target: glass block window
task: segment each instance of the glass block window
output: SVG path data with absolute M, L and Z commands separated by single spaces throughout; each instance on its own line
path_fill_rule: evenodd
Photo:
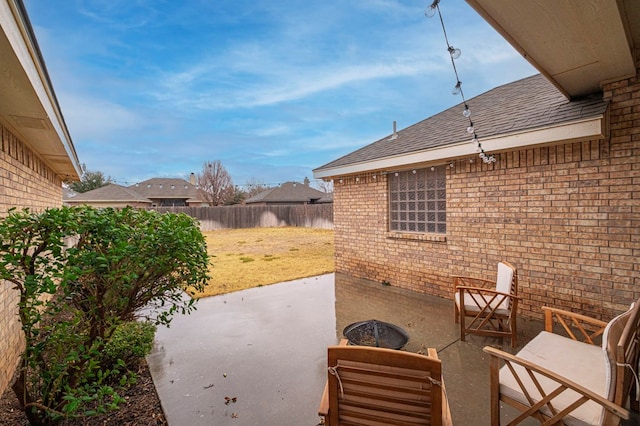
M 425 233 L 446 233 L 446 170 L 445 165 L 420 169 L 397 172 L 390 172 L 388 181 L 389 189 L 389 213 L 390 222 L 389 227 L 390 231 Z

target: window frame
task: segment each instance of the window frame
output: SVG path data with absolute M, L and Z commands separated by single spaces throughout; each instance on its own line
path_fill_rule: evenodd
M 395 171 L 388 173 L 387 185 L 388 201 L 388 232 L 398 234 L 423 235 L 430 235 L 446 236 L 446 165 L 439 165 L 429 167 Z

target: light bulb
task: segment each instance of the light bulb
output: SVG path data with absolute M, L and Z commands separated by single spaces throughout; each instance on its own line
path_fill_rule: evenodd
M 453 59 L 457 59 L 459 58 L 461 54 L 461 50 L 453 47 L 454 46 L 449 46 L 448 49 L 448 51 Z
M 440 0 L 434 0 L 432 4 L 426 8 L 425 12 L 425 16 L 429 18 L 433 17 L 435 15 L 437 8 L 437 6 Z
M 467 118 L 469 118 L 471 116 L 471 112 L 469 108 L 468 107 L 464 107 L 466 108 L 463 111 L 463 116 Z
M 475 130 L 473 125 L 471 123 L 471 125 L 467 127 L 466 131 L 468 132 L 466 133 L 473 134 Z
M 461 92 L 461 83 L 459 80 L 454 87 L 452 91 L 452 94 L 455 95 L 459 95 Z
M 485 154 L 484 152 L 480 152 L 479 157 L 483 159 L 485 158 Z
M 476 143 L 477 145 L 479 141 L 478 141 L 477 137 L 474 137 L 470 142 L 475 145 Z

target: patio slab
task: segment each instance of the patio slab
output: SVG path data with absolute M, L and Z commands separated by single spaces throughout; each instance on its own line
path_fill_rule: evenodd
M 188 316 L 176 316 L 168 328 L 159 328 L 156 335 L 155 348 L 148 358 L 151 373 L 169 425 L 274 425 L 279 424 L 314 425 L 318 423 L 317 403 L 323 389 L 325 377 L 326 347 L 336 342 L 333 274 L 316 277 L 263 287 L 199 300 L 197 311 Z M 236 398 L 235 402 L 227 402 L 227 398 Z
M 419 352 L 428 347 L 437 348 L 442 364 L 454 425 L 489 425 L 489 358 L 481 349 L 488 344 L 513 353 L 544 328 L 541 321 L 518 320 L 518 348 L 511 349 L 508 340 L 470 335 L 464 343 L 459 340 L 459 328 L 453 321 L 453 302 L 340 274 L 329 274 L 203 299 L 198 304 L 198 310 L 189 316 L 176 316 L 169 328 L 158 328 L 154 350 L 147 360 L 168 421 L 172 426 L 193 425 L 318 425 L 317 405 L 326 380 L 326 347 L 338 342 L 345 327 L 354 322 L 375 319 L 401 326 L 410 336 L 405 350 Z M 504 421 L 511 418 L 508 407 L 503 413 Z M 236 402 L 227 402 L 226 398 L 236 398 Z M 531 425 L 539 424 L 531 418 Z

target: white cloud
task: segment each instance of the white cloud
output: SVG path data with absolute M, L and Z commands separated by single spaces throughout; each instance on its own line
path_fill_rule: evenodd
M 166 77 L 162 83 L 163 91 L 155 94 L 162 101 L 171 102 L 184 108 L 213 109 L 248 108 L 272 105 L 298 100 L 353 84 L 374 80 L 404 77 L 425 74 L 434 67 L 422 58 L 408 57 L 385 63 L 325 64 L 321 67 L 315 66 L 304 68 L 289 67 L 278 65 L 270 69 L 266 66 L 260 66 L 258 60 L 254 64 L 254 76 L 231 77 L 228 72 L 219 79 L 216 86 L 207 87 L 219 66 L 208 67 L 202 63 L 189 69 Z M 242 70 L 247 65 L 230 63 L 228 68 Z
M 200 170 L 203 161 L 220 159 L 237 181 L 244 176 L 276 181 L 299 180 L 314 168 L 389 134 L 394 119 L 401 129 L 460 101 L 449 94 L 455 80 L 439 21 L 424 18 L 425 4 L 394 0 L 365 0 L 316 2 L 256 0 L 183 0 L 179 2 L 150 0 L 82 0 L 59 2 L 28 0 L 27 5 L 71 134 L 82 162 L 117 179 L 131 180 Z M 471 96 L 531 73 L 531 69 L 508 45 L 463 2 L 447 2 L 442 6 L 451 42 L 464 51 L 458 66 L 467 96 Z
M 68 94 L 64 94 L 60 99 L 67 124 L 75 139 L 98 139 L 133 131 L 147 124 L 147 118 L 137 113 L 130 108 L 93 97 L 87 97 Z

